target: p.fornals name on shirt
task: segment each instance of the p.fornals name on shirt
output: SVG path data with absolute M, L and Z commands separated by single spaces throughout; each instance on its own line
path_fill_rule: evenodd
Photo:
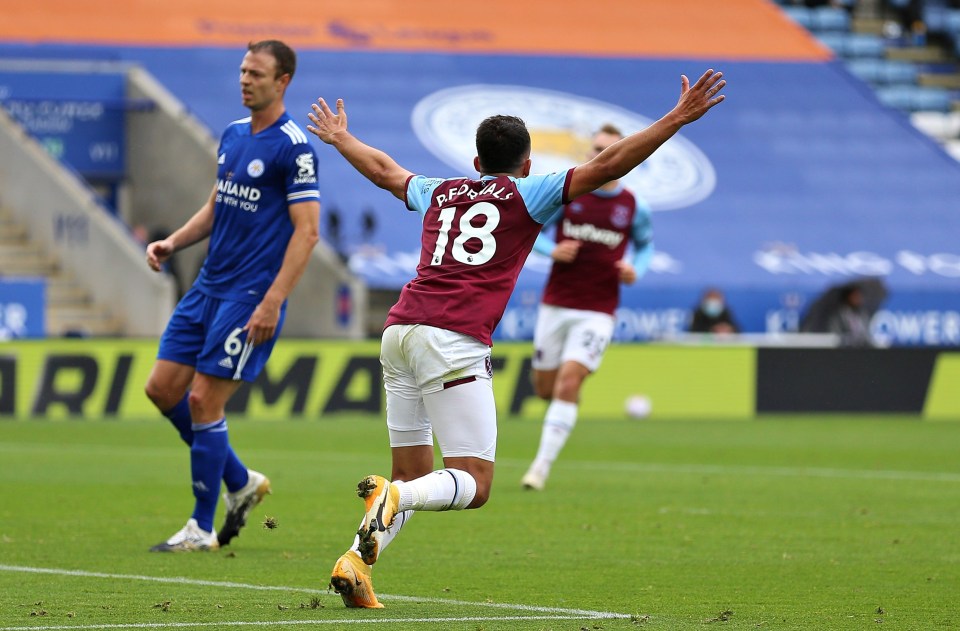
M 467 183 L 463 183 L 459 188 L 452 189 L 443 194 L 437 195 L 437 205 L 441 206 L 459 196 L 465 194 L 471 200 L 481 196 L 488 195 L 500 200 L 506 200 L 511 199 L 513 195 L 512 191 L 505 194 L 506 187 L 497 187 L 497 183 L 491 183 L 479 191 L 472 191 Z

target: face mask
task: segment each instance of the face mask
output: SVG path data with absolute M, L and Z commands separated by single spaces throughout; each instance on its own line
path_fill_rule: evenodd
M 702 305 L 702 309 L 707 316 L 712 317 L 717 317 L 723 312 L 723 302 L 717 299 L 706 299 Z

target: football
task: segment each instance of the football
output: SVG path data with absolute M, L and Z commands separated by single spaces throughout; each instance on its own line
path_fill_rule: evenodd
M 643 419 L 648 417 L 652 411 L 652 402 L 648 396 L 641 394 L 636 394 L 628 397 L 625 402 L 625 410 L 628 417 L 636 419 Z

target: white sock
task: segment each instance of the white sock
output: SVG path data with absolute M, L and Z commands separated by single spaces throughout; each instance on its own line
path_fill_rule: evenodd
M 545 415 L 540 444 L 535 462 L 547 468 L 555 461 L 564 446 L 576 423 L 578 412 L 578 404 L 576 403 L 553 399 L 549 405 Z
M 400 495 L 399 509 L 406 510 L 440 511 L 465 509 L 472 501 L 476 495 L 477 485 L 474 477 L 465 471 L 449 468 L 436 471 L 411 481 L 403 482 L 394 482 L 398 487 Z
M 402 527 L 411 519 L 415 511 L 409 510 L 398 513 L 390 527 L 385 530 L 382 536 L 378 555 L 386 548 L 399 533 Z M 354 551 L 359 555 L 359 534 L 355 535 L 353 544 L 350 549 Z M 360 526 L 364 525 L 362 520 Z

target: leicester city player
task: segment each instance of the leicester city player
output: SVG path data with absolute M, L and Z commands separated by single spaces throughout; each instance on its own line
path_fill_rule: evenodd
M 523 121 L 513 116 L 490 116 L 479 125 L 476 136 L 478 178 L 437 179 L 416 175 L 396 163 L 389 155 L 361 142 L 349 132 L 342 99 L 333 112 L 322 98 L 313 107 L 309 131 L 337 149 L 360 173 L 422 215 L 421 252 L 416 278 L 403 287 L 398 302 L 389 310 L 381 343 L 381 361 L 387 400 L 387 425 L 393 460 L 391 480 L 379 475 L 366 476 L 357 487 L 366 511 L 351 548 L 335 562 L 330 582 L 348 607 L 381 608 L 372 586 L 371 567 L 414 512 L 477 509 L 489 499 L 493 476 L 497 433 L 496 409 L 492 390 L 491 335 L 501 318 L 522 266 L 542 228 L 567 202 L 626 174 L 686 125 L 723 100 L 721 74 L 709 70 L 693 86 L 682 76 L 680 102 L 665 116 L 640 132 L 611 145 L 590 161 L 566 171 L 544 175 L 530 175 L 530 136 Z M 434 436 L 446 468 L 434 471 Z
M 541 439 L 535 460 L 521 481 L 524 488 L 542 491 L 552 466 L 572 431 L 577 419 L 581 388 L 587 377 L 598 369 L 613 332 L 621 284 L 632 284 L 645 273 L 653 254 L 651 212 L 645 201 L 615 180 L 570 202 L 557 218 L 556 243 L 541 232 L 533 250 L 551 257 L 554 261 L 543 293 L 534 334 L 534 356 L 532 362 L 532 379 L 537 396 L 550 402 L 544 418 Z M 587 157 L 591 159 L 624 136 L 619 129 L 608 123 L 595 133 Z M 633 255 L 625 259 L 628 244 L 633 246 Z
M 206 203 L 173 235 L 147 245 L 146 261 L 155 272 L 175 252 L 209 237 L 208 254 L 196 281 L 177 306 L 160 341 L 157 359 L 146 385 L 146 395 L 173 424 L 189 447 L 194 504 L 194 511 L 184 527 L 151 551 L 187 551 L 216 549 L 238 534 L 253 507 L 270 491 L 270 482 L 263 474 L 246 468 L 229 444 L 225 405 L 243 382 L 254 382 L 270 355 L 284 321 L 286 300 L 304 271 L 318 238 L 320 204 L 316 170 L 316 155 L 303 130 L 286 113 L 283 98 L 297 66 L 295 52 L 280 41 L 268 40 L 250 44 L 239 69 L 243 105 L 250 110 L 250 117 L 231 123 L 222 135 L 218 151 L 218 178 Z M 213 525 L 221 480 L 225 483 L 226 518 L 218 537 Z

